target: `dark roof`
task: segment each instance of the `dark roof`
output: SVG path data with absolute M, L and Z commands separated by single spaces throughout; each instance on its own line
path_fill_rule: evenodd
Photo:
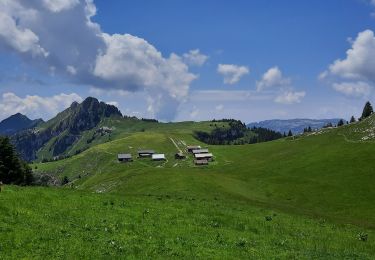
M 195 160 L 195 164 L 201 165 L 204 164 L 208 164 L 208 160 L 204 159 L 205 160 Z
M 153 150 L 140 150 L 139 149 L 138 154 L 153 154 L 156 152 Z
M 192 151 L 194 154 L 199 153 L 208 153 L 209 151 L 209 150 L 205 148 L 206 149 L 195 149 Z
M 131 159 L 132 157 L 132 155 L 130 154 L 118 154 L 118 159 Z

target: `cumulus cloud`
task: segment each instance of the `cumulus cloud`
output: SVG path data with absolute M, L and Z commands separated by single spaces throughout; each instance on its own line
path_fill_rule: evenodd
M 277 103 L 285 104 L 289 105 L 291 104 L 300 103 L 305 96 L 307 94 L 303 91 L 299 92 L 288 91 L 290 92 L 284 92 L 276 97 L 274 101 Z
M 352 47 L 346 53 L 346 58 L 341 60 L 340 59 L 336 60 L 333 64 L 329 66 L 329 73 L 333 75 L 339 76 L 343 78 L 352 79 L 356 79 L 369 80 L 375 82 L 375 41 L 374 32 L 370 30 L 366 30 L 358 34 L 357 38 L 352 42 Z
M 180 100 L 184 98 L 188 93 L 190 83 L 197 77 L 193 74 L 189 73 L 188 66 L 184 63 L 178 55 L 172 53 L 169 58 L 163 58 L 160 52 L 145 40 L 128 34 L 122 35 L 117 34 L 113 35 L 103 34 L 104 39 L 107 47 L 104 53 L 98 55 L 93 73 L 97 76 L 111 83 L 111 85 L 117 88 L 123 88 L 131 90 L 153 90 L 158 89 L 168 94 L 173 98 Z
M 7 92 L 2 94 L 1 98 L 0 107 L 0 118 L 3 119 L 8 117 L 14 114 L 19 113 L 25 114 L 32 118 L 42 118 L 47 119 L 55 115 L 62 110 L 70 106 L 72 102 L 76 101 L 81 103 L 82 99 L 78 94 L 74 93 L 69 94 L 61 93 L 61 94 L 49 97 L 43 97 L 36 95 L 27 95 L 26 97 L 22 98 L 11 92 Z
M 40 45 L 39 41 L 39 37 L 31 30 L 20 25 L 15 18 L 16 17 L 27 16 L 32 19 L 36 15 L 36 11 L 31 9 L 31 10 L 24 9 L 20 4 L 15 1 L 0 1 L 0 44 L 6 47 L 14 49 L 19 52 L 23 53 L 27 53 L 36 56 L 48 56 L 48 52 Z
M 333 84 L 333 88 L 337 91 L 344 94 L 344 95 L 354 97 L 368 97 L 370 94 L 372 90 L 372 86 L 366 82 L 359 81 L 357 82 L 351 82 L 335 83 Z
M 375 39 L 374 32 L 370 30 L 366 30 L 359 33 L 356 39 L 351 41 L 351 48 L 346 53 L 346 57 L 343 59 L 339 59 L 335 61 L 329 66 L 328 70 L 321 73 L 319 79 L 323 80 L 331 78 L 335 81 L 332 85 L 333 89 L 348 96 L 358 97 L 363 96 L 367 96 L 371 91 L 373 84 L 375 84 Z M 341 83 L 337 83 L 338 80 Z
M 264 90 L 269 88 L 278 87 L 284 87 L 290 84 L 291 80 L 289 78 L 285 78 L 282 73 L 280 69 L 276 66 L 271 68 L 266 72 L 264 73 L 260 81 L 257 81 L 256 86 L 258 91 Z
M 42 0 L 43 3 L 46 8 L 53 12 L 59 12 L 73 8 L 75 5 L 79 4 L 79 0 Z
M 92 21 L 92 17 L 96 15 L 96 7 L 92 0 L 5 0 L 0 2 L 0 50 L 5 48 L 12 50 L 32 66 L 54 75 L 62 77 L 72 83 L 88 85 L 109 90 L 117 89 L 127 91 L 144 91 L 151 99 L 156 98 L 152 103 L 152 109 L 157 117 L 168 116 L 167 120 L 173 119 L 175 111 L 179 103 L 183 102 L 188 95 L 190 83 L 198 77 L 190 72 L 185 58 L 173 53 L 166 57 L 161 54 L 153 45 L 141 38 L 128 34 L 108 34 L 102 31 L 100 25 Z M 190 60 L 197 64 L 202 62 L 204 57 L 197 50 L 189 53 L 196 58 Z M 172 106 L 162 103 L 171 101 Z M 169 109 L 163 112 L 162 109 Z
M 289 105 L 301 102 L 306 95 L 306 91 L 295 91 L 290 78 L 284 77 L 282 71 L 276 66 L 269 69 L 263 74 L 261 79 L 258 81 L 256 83 L 257 92 L 261 92 L 265 91 L 272 90 L 272 93 L 276 94 L 276 97 L 274 98 L 274 102 L 281 104 Z
M 191 50 L 187 53 L 183 54 L 184 59 L 187 64 L 194 66 L 202 66 L 206 62 L 209 57 L 208 56 L 201 53 L 199 49 L 194 49 L 196 50 Z
M 232 64 L 219 64 L 217 70 L 218 73 L 224 76 L 224 83 L 232 85 L 240 81 L 241 78 L 246 75 L 249 74 L 249 68 L 245 66 L 241 66 Z

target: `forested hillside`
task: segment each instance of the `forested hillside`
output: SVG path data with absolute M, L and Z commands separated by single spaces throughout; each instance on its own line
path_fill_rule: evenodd
M 254 127 L 250 129 L 243 123 L 241 121 L 232 119 L 225 119 L 221 120 L 215 120 L 211 122 L 214 127 L 214 129 L 209 132 L 203 131 L 195 131 L 195 137 L 199 140 L 207 144 L 222 145 L 226 144 L 229 145 L 233 144 L 235 145 L 246 144 L 250 144 L 263 142 L 275 140 L 283 137 L 282 134 L 271 130 L 259 127 Z M 229 125 L 222 125 L 223 122 L 227 123 Z

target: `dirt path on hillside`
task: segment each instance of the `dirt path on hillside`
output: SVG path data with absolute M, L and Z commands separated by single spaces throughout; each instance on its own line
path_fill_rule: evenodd
M 175 141 L 174 140 L 173 138 L 169 137 L 169 138 L 174 145 L 180 153 L 181 151 L 182 153 L 182 151 Z

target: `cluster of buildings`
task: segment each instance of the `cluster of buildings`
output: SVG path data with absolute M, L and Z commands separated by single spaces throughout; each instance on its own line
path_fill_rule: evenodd
M 208 165 L 209 161 L 213 161 L 213 154 L 209 152 L 209 150 L 205 148 L 201 148 L 201 146 L 195 145 L 193 146 L 187 146 L 187 152 L 192 154 L 194 158 L 194 164 L 197 165 Z M 155 153 L 155 151 L 153 150 L 140 150 L 136 153 L 138 154 L 138 158 L 150 158 L 154 161 L 165 161 L 166 159 L 165 154 L 159 153 Z M 128 153 L 123 153 L 125 154 L 118 154 L 117 158 L 119 162 L 132 162 L 133 160 L 132 154 Z M 175 154 L 175 159 L 186 159 L 186 155 L 181 151 Z
M 138 158 L 152 158 L 152 160 L 157 161 L 162 161 L 166 160 L 165 154 L 155 153 L 155 151 L 153 150 L 139 150 L 138 153 Z M 129 162 L 133 161 L 133 159 L 132 154 L 128 153 L 124 154 L 118 154 L 118 161 L 123 162 Z
M 187 146 L 187 152 L 192 153 L 194 157 L 194 161 L 195 165 L 208 165 L 209 161 L 212 161 L 213 159 L 213 154 L 209 152 L 209 150 L 205 148 L 201 148 L 201 146 Z

